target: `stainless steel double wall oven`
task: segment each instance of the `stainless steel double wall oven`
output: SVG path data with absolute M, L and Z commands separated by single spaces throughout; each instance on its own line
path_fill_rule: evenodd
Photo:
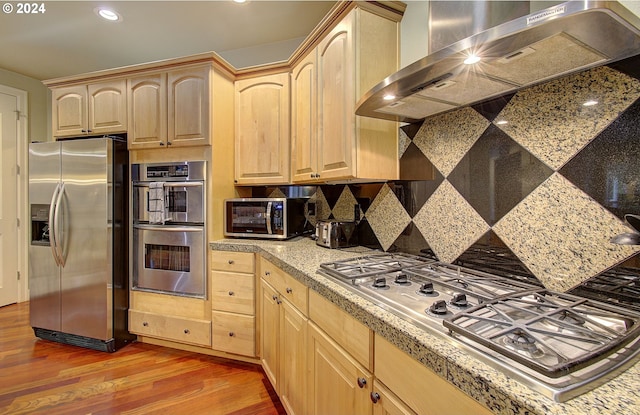
M 201 298 L 206 297 L 205 260 L 206 256 L 205 237 L 206 199 L 205 195 L 206 161 L 191 161 L 174 163 L 132 164 L 133 234 L 133 278 L 132 289 Z

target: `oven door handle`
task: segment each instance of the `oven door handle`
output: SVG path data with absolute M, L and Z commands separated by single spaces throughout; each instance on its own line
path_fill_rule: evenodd
M 178 226 L 170 225 L 156 225 L 138 224 L 134 224 L 134 228 L 137 229 L 156 231 L 177 232 L 204 232 L 204 226 L 184 226 L 176 225 Z
M 189 182 L 162 182 L 164 187 L 196 187 L 203 186 L 205 182 L 199 181 L 191 181 Z M 135 187 L 143 187 L 148 188 L 150 184 L 150 182 L 137 182 L 132 185 Z

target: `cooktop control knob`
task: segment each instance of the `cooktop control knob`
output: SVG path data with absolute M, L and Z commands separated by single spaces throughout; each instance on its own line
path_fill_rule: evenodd
M 387 286 L 386 282 L 386 278 L 382 277 L 381 277 L 374 279 L 373 287 L 376 288 L 384 288 Z
M 421 285 L 419 289 L 419 293 L 422 294 L 426 295 L 433 294 L 434 292 L 434 288 L 433 283 L 429 281 Z
M 407 274 L 401 273 L 396 276 L 394 282 L 397 284 L 402 285 L 406 285 L 410 284 Z
M 457 307 L 467 307 L 468 305 L 466 294 L 462 293 L 454 293 L 450 301 L 450 304 Z
M 439 300 L 435 302 L 429 307 L 429 312 L 430 312 L 437 315 L 442 315 L 448 313 L 447 304 L 445 300 Z

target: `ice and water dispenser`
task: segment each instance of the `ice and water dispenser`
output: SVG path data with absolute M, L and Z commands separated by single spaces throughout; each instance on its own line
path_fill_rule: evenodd
M 41 245 L 48 246 L 50 245 L 49 234 L 49 205 L 45 204 L 31 204 L 31 245 Z

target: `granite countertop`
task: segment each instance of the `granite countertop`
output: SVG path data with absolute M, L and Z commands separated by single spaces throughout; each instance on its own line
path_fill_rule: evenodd
M 274 241 L 243 239 L 227 239 L 210 242 L 210 248 L 214 250 L 258 253 L 334 303 L 376 332 L 462 390 L 498 414 L 592 414 L 596 415 L 619 414 L 640 414 L 640 362 L 636 364 L 619 376 L 600 387 L 563 403 L 557 403 L 507 376 L 500 371 L 476 359 L 454 345 L 440 334 L 417 327 L 382 309 L 355 293 L 316 272 L 321 263 L 365 255 L 376 251 L 361 247 L 333 250 L 319 247 L 310 238 L 296 238 L 286 241 Z

